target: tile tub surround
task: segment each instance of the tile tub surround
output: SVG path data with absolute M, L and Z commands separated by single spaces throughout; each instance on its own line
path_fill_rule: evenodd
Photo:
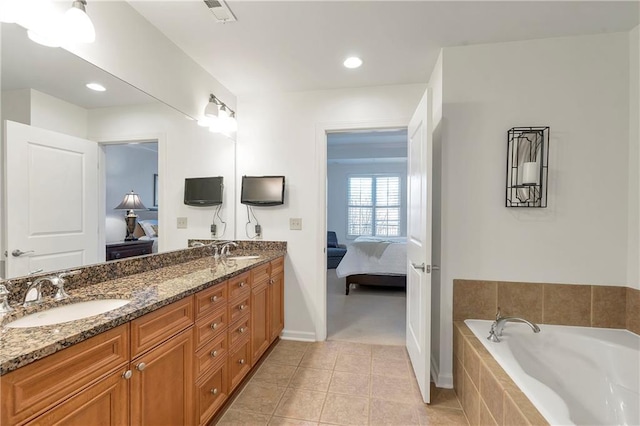
M 460 400 L 464 411 L 471 425 L 549 425 L 544 418 L 486 349 L 469 328 L 461 321 L 454 321 L 454 389 Z
M 4 374 L 136 318 L 209 287 L 248 270 L 255 266 L 265 263 L 284 255 L 286 252 L 276 250 L 261 252 L 261 258 L 237 261 L 229 265 L 214 261 L 207 251 L 201 250 L 183 249 L 187 258 L 198 252 L 201 257 L 167 266 L 148 267 L 144 273 L 139 271 L 140 264 L 148 266 L 153 262 L 153 256 L 164 256 L 184 258 L 177 252 L 146 256 L 131 260 L 134 264 L 122 269 L 129 272 L 136 270 L 140 272 L 117 278 L 110 277 L 91 285 L 77 286 L 68 290 L 70 298 L 60 303 L 55 302 L 48 296 L 43 304 L 27 308 L 14 304 L 15 312 L 0 318 L 0 339 L 2 347 L 0 354 L 0 376 Z M 13 329 L 2 326 L 15 319 L 54 306 L 79 301 L 94 300 L 101 298 L 121 298 L 131 300 L 129 304 L 115 310 L 102 314 L 79 320 L 61 324 L 33 328 Z M 94 266 L 87 268 L 117 266 L 118 261 Z
M 455 279 L 454 284 L 453 309 L 453 321 L 461 321 L 467 319 L 494 319 L 498 306 L 503 316 L 519 316 L 537 323 L 609 328 L 625 328 L 640 335 L 640 290 L 627 287 L 613 286 L 579 285 L 490 281 Z

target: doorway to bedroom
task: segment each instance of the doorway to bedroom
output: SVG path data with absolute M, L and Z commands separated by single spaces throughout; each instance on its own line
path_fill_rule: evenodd
M 158 141 L 131 141 L 129 142 L 107 143 L 101 144 L 104 168 L 105 196 L 105 240 L 107 248 L 107 258 L 112 247 L 121 256 L 144 254 L 150 249 L 155 254 L 158 250 L 158 210 L 159 202 Z M 132 213 L 137 216 L 133 230 L 132 236 L 128 233 L 125 215 L 129 215 L 125 200 L 133 201 L 132 192 L 137 195 L 136 201 L 141 203 Z
M 406 224 L 407 128 L 394 128 L 335 132 L 327 134 L 327 324 L 327 339 L 382 345 L 406 345 Z

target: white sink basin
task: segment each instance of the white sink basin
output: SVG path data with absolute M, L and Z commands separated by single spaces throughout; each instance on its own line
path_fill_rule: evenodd
M 260 257 L 259 255 L 248 255 L 246 256 L 229 256 L 225 259 L 230 260 L 249 260 L 261 258 Z
M 92 301 L 80 302 L 52 308 L 31 314 L 6 324 L 5 327 L 12 328 L 25 328 L 42 326 L 58 324 L 73 321 L 101 314 L 121 307 L 129 303 L 129 300 L 119 299 L 101 299 Z

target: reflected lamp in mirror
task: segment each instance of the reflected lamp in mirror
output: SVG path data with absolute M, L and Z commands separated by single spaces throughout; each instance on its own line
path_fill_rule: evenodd
M 505 207 L 547 207 L 548 166 L 549 152 L 549 126 L 545 127 L 513 127 L 508 132 L 506 199 Z
M 132 190 L 131 192 L 126 194 L 121 203 L 114 209 L 121 210 L 127 210 L 125 217 L 127 230 L 127 234 L 124 240 L 127 241 L 133 241 L 138 239 L 133 235 L 135 230 L 136 222 L 138 216 L 135 214 L 135 210 L 148 210 L 141 201 L 139 195 Z

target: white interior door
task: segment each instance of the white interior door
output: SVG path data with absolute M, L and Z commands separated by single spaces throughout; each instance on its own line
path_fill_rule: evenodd
M 5 128 L 5 160 L 6 204 L 5 209 L 6 231 L 6 271 L 8 277 L 22 276 L 37 270 L 50 271 L 98 262 L 98 146 L 95 142 L 14 122 L 7 121 Z
M 407 208 L 408 212 L 407 229 L 407 280 L 406 345 L 422 396 L 425 402 L 430 402 L 430 346 L 431 268 L 432 178 L 432 147 L 431 114 L 429 110 L 431 103 L 431 90 L 427 89 L 416 110 L 408 126 L 408 176 L 407 183 L 408 189 Z

